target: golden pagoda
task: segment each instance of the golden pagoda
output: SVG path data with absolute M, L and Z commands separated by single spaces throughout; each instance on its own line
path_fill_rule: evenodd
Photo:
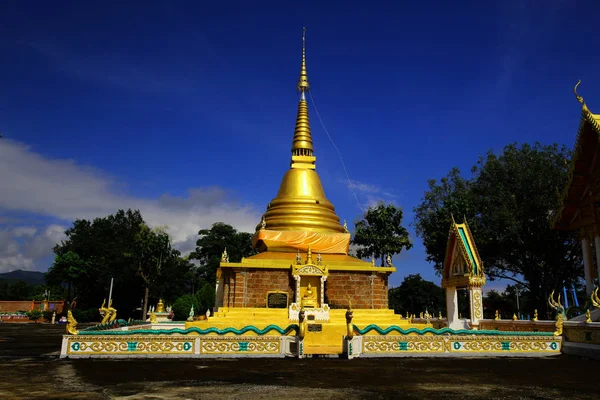
M 393 266 L 379 267 L 349 255 L 350 234 L 341 223 L 333 205 L 327 198 L 317 171 L 306 96 L 310 89 L 306 63 L 306 37 L 304 29 L 302 39 L 302 58 L 298 83 L 299 101 L 292 143 L 290 168 L 284 175 L 278 192 L 268 205 L 252 238 L 252 246 L 260 252 L 236 264 L 223 257 L 217 272 L 216 295 L 216 312 L 207 321 L 188 322 L 185 327 L 240 327 L 250 325 L 258 327 L 278 324 L 282 326 L 299 321 L 301 310 L 309 322 L 305 353 L 321 354 L 342 352 L 342 339 L 348 330 L 344 312 L 352 305 L 354 323 L 388 325 L 408 324 L 388 308 L 388 276 L 397 270 Z

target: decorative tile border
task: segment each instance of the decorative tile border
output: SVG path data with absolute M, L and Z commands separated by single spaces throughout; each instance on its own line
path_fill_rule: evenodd
M 492 336 L 488 335 L 474 335 L 464 336 L 437 336 L 431 335 L 423 336 L 409 335 L 387 336 L 362 336 L 362 354 L 378 355 L 409 353 L 516 353 L 560 353 L 561 337 L 542 337 L 503 335 Z
M 196 344 L 193 337 L 154 337 L 135 335 L 130 335 L 126 337 L 87 335 L 77 335 L 75 336 L 66 336 L 66 343 L 63 342 L 63 348 L 61 356 L 66 352 L 66 356 L 73 355 L 89 356 L 92 355 L 164 355 L 168 354 L 179 355 L 192 355 L 196 353 Z
M 114 356 L 125 357 L 154 356 L 161 357 L 201 357 L 232 356 L 236 357 L 251 356 L 280 357 L 295 356 L 296 336 L 225 336 L 169 335 L 144 335 L 130 334 L 125 336 L 105 335 L 64 335 L 61 353 L 61 357 L 110 357 Z
M 441 335 L 465 335 L 488 336 L 496 336 L 500 335 L 507 336 L 520 336 L 543 337 L 554 337 L 553 333 L 549 332 L 510 332 L 491 330 L 464 330 L 466 329 L 456 330 L 447 328 L 435 329 L 430 327 L 421 329 L 413 328 L 404 329 L 395 325 L 389 326 L 386 328 L 382 328 L 375 324 L 371 324 L 362 329 L 361 329 L 356 325 L 353 326 L 355 332 L 358 332 L 361 336 L 372 331 L 375 331 L 381 335 L 388 335 L 389 333 L 396 332 L 403 335 L 414 334 L 421 335 L 430 334 L 438 336 Z
M 223 335 L 231 333 L 237 335 L 241 335 L 248 332 L 252 332 L 258 335 L 264 335 L 272 331 L 275 331 L 282 335 L 285 335 L 292 332 L 296 333 L 299 329 L 297 324 L 291 324 L 284 328 L 277 325 L 269 325 L 262 329 L 251 325 L 238 329 L 230 327 L 222 329 L 212 327 L 204 329 L 194 327 L 186 329 L 177 328 L 169 329 L 150 329 L 97 331 L 81 331 L 81 334 L 90 335 L 100 335 L 123 336 L 135 334 L 146 335 L 185 335 L 193 333 L 200 335 L 212 334 Z
M 239 337 L 237 338 L 207 338 L 200 340 L 200 354 L 264 354 L 276 355 L 281 353 L 281 342 L 280 337 L 263 337 L 259 338 L 247 337 Z
M 563 335 L 566 341 L 574 343 L 580 343 L 596 345 L 600 345 L 600 323 L 597 322 L 593 323 L 588 323 L 580 322 L 576 325 L 568 322 L 563 325 Z

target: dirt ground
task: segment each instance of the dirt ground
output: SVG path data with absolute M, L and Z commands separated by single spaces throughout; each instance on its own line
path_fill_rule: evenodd
M 323 359 L 298 360 L 294 359 L 130 359 L 108 360 L 92 359 L 62 360 L 58 357 L 64 326 L 44 324 L 16 324 L 2 323 L 0 327 L 0 399 L 266 399 L 370 399 L 420 398 L 481 399 L 532 398 L 539 399 L 598 399 L 600 394 L 599 376 L 600 362 L 561 355 L 543 358 L 443 358 Z

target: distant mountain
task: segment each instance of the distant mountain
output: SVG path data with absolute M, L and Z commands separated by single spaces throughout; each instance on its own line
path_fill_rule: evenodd
M 21 280 L 31 285 L 39 285 L 45 283 L 45 273 L 37 271 L 32 271 L 16 270 L 6 273 L 0 273 L 0 281 L 7 281 L 12 282 L 16 281 Z

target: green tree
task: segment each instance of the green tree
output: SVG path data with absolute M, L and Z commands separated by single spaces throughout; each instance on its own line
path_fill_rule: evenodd
M 197 281 L 203 280 L 214 285 L 216 281 L 216 271 L 220 263 L 222 253 L 226 247 L 230 262 L 240 262 L 242 257 L 247 257 L 256 253 L 251 244 L 251 233 L 239 232 L 231 226 L 222 222 L 218 222 L 212 225 L 211 229 L 203 229 L 199 231 L 200 238 L 196 242 L 196 250 L 190 254 L 190 259 L 194 259 L 199 261 L 199 265 L 195 279 Z
M 399 208 L 393 205 L 380 202 L 374 207 L 370 207 L 366 212 L 363 219 L 355 224 L 356 230 L 352 243 L 358 246 L 357 252 L 358 258 L 369 258 L 372 256 L 376 259 L 381 259 L 381 266 L 385 265 L 385 256 L 390 255 L 398 254 L 404 249 L 408 250 L 413 246 L 409 239 L 408 232 L 402 225 L 403 211 Z
M 1 298 L 4 300 L 30 300 L 33 298 L 35 290 L 35 286 L 29 284 L 22 280 L 18 280 L 11 283 L 7 281 L 1 290 L 6 294 Z
M 496 311 L 498 311 L 500 318 L 510 318 L 516 312 L 515 299 L 509 297 L 510 295 L 505 292 L 499 292 L 495 290 L 491 290 L 483 297 L 484 318 L 493 319 L 495 316 Z
M 148 300 L 150 288 L 156 284 L 162 277 L 162 263 L 168 259 L 171 255 L 172 250 L 169 236 L 163 228 L 159 227 L 152 229 L 145 224 L 140 224 L 139 231 L 135 234 L 133 251 L 125 253 L 134 260 L 133 261 L 137 268 L 135 273 L 142 278 L 144 289 L 144 299 L 142 313 L 142 319 L 146 318 L 148 307 Z
M 420 205 L 415 208 L 415 223 L 417 234 L 423 238 L 429 261 L 433 261 L 437 272 L 441 271 L 445 250 L 443 237 L 447 236 L 452 213 L 457 216 L 465 215 L 472 230 L 489 279 L 506 279 L 522 285 L 531 297 L 532 303 L 542 314 L 547 308 L 546 300 L 551 289 L 575 283 L 582 275 L 581 253 L 576 233 L 552 230 L 551 223 L 553 214 L 558 207 L 557 191 L 562 190 L 567 180 L 567 166 L 565 161 L 569 156 L 568 150 L 555 144 L 547 146 L 537 143 L 532 146 L 511 144 L 505 147 L 499 156 L 491 151 L 479 159 L 472 171 L 472 177 L 468 180 L 461 177 L 458 169 L 453 169 L 449 175 L 439 183 L 432 181 Z
M 429 311 L 430 314 L 435 315 L 441 311 L 445 313 L 445 291 L 434 283 L 423 279 L 420 274 L 412 274 L 405 277 L 405 278 L 400 286 L 389 290 L 389 307 L 394 309 L 395 313 L 402 314 L 408 313 L 418 315 L 422 312 Z
M 200 306 L 196 297 L 192 295 L 183 295 L 176 300 L 172 307 L 172 310 L 174 314 L 173 321 L 185 321 L 189 316 L 190 311 L 193 304 L 194 310 L 194 315 L 199 315 L 198 310 Z
M 72 286 L 71 297 L 77 297 L 80 310 L 97 309 L 108 295 L 111 278 L 114 278 L 113 296 L 114 306 L 124 318 L 132 314 L 144 300 L 146 287 L 156 302 L 161 295 L 173 301 L 187 291 L 184 279 L 190 267 L 189 263 L 181 259 L 178 251 L 172 248 L 168 236 L 164 231 L 148 228 L 138 210 L 119 211 L 114 214 L 91 221 L 78 219 L 65 233 L 67 238 L 54 248 L 55 260 L 46 277 L 48 284 L 60 285 L 64 283 Z M 149 304 L 149 299 L 145 300 L 144 304 Z
M 422 238 L 427 253 L 426 260 L 432 264 L 437 274 L 441 274 L 448 240 L 448 233 L 452 220 L 452 216 L 461 217 L 466 215 L 471 226 L 472 218 L 476 213 L 471 191 L 472 182 L 462 177 L 458 168 L 452 168 L 448 175 L 439 180 L 428 180 L 429 189 L 424 195 L 419 206 L 415 208 L 415 226 L 417 235 Z
M 198 314 L 205 314 L 207 310 L 212 310 L 215 304 L 215 285 L 206 282 L 201 288 L 195 295 L 197 300 L 198 308 Z
M 88 263 L 84 260 L 75 252 L 69 250 L 56 256 L 53 264 L 46 275 L 46 280 L 50 285 L 59 286 L 63 283 L 66 282 L 68 286 L 67 293 L 67 298 L 72 300 L 73 296 L 72 290 L 73 288 L 73 283 L 85 279 L 85 275 L 89 273 L 91 269 Z

